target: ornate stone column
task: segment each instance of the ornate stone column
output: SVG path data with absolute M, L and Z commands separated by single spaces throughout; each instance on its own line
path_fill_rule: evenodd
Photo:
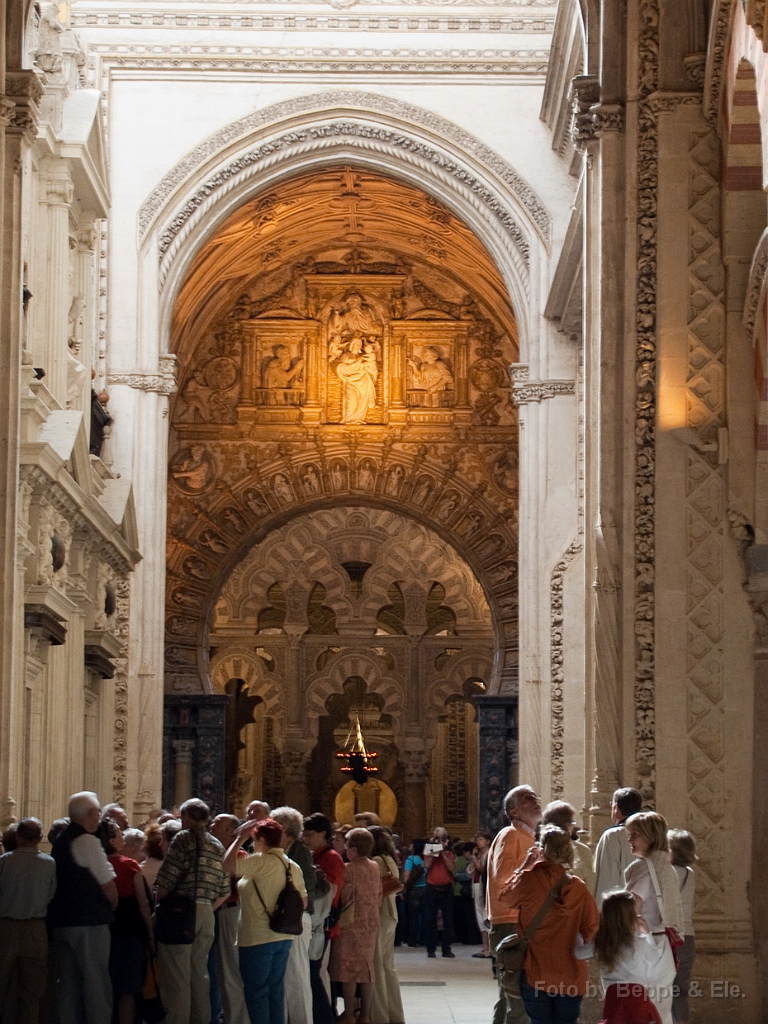
M 0 825 L 13 819 L 19 784 L 17 746 L 20 741 L 19 722 L 21 689 L 18 684 L 21 657 L 22 629 L 21 596 L 18 586 L 17 559 L 17 527 L 19 508 L 19 444 L 21 373 L 23 334 L 22 279 L 22 167 L 32 141 L 36 135 L 39 118 L 39 103 L 44 90 L 33 70 L 8 70 L 5 76 L 5 96 L 0 97 L 0 130 L 3 188 L 0 198 L 2 217 L 0 236 L 4 258 L 0 266 L 0 337 L 4 340 L 0 350 L 0 734 L 8 744 L 0 761 Z
M 503 812 L 503 799 L 507 791 L 517 783 L 518 753 L 518 700 L 516 696 L 487 695 L 476 697 L 475 701 L 478 711 L 479 751 L 479 826 L 495 834 L 507 823 Z

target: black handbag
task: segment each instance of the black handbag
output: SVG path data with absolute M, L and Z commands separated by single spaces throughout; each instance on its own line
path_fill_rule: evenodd
M 293 935 L 299 935 L 303 933 L 304 902 L 291 877 L 289 864 L 286 864 L 286 883 L 277 900 L 275 908 L 270 915 L 254 878 L 252 880 L 259 899 L 268 917 L 270 929 L 275 932 Z
M 196 901 L 194 897 L 170 894 L 157 902 L 155 912 L 155 938 L 157 942 L 169 945 L 190 945 L 194 942 L 196 922 Z M 196 838 L 195 872 L 194 887 L 197 891 L 198 870 L 200 851 L 200 845 Z

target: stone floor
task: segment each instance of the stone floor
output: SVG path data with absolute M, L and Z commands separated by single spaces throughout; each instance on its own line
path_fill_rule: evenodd
M 406 1024 L 491 1024 L 493 1009 L 497 996 L 497 987 L 492 974 L 490 960 L 472 958 L 479 948 L 457 945 L 453 947 L 455 959 L 442 959 L 439 953 L 435 959 L 428 959 L 424 948 L 399 947 L 395 949 L 395 965 L 400 980 Z M 584 999 L 579 1024 L 591 1024 L 600 1020 L 602 1000 Z
M 497 991 L 490 960 L 472 958 L 479 947 L 454 946 L 455 959 L 443 959 L 438 952 L 436 959 L 428 959 L 424 948 L 399 947 L 395 951 L 395 964 L 400 980 L 406 1023 L 412 1024 L 490 1024 Z

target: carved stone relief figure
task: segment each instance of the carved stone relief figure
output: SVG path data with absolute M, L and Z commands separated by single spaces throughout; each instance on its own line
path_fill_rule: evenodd
M 215 471 L 211 458 L 203 444 L 193 444 L 188 449 L 183 449 L 175 455 L 171 461 L 170 474 L 176 485 L 183 493 L 191 495 L 199 495 L 210 489 L 215 481 Z
M 293 491 L 289 482 L 285 475 L 279 473 L 274 477 L 272 485 L 275 495 L 281 502 L 288 503 L 292 502 L 294 499 Z
M 424 390 L 430 394 L 434 394 L 454 387 L 454 375 L 436 348 L 432 346 L 423 346 L 420 361 L 410 356 L 408 360 L 411 370 L 411 388 L 418 390 Z
M 310 463 L 305 469 L 302 478 L 302 483 L 307 494 L 318 494 L 322 489 L 322 483 L 316 467 Z
M 431 479 L 426 477 L 421 477 L 413 494 L 413 503 L 417 506 L 422 506 L 425 504 L 433 490 L 433 485 Z
M 266 363 L 263 370 L 263 387 L 271 392 L 270 399 L 270 404 L 291 404 L 291 397 L 289 393 L 301 382 L 305 365 L 303 358 L 293 358 L 291 351 L 286 345 L 279 345 L 274 348 L 274 354 Z
M 376 406 L 376 386 L 380 365 L 380 347 L 378 342 L 363 341 L 359 336 L 355 336 L 348 342 L 340 342 L 341 349 L 337 349 L 333 341 L 329 344 L 329 356 L 331 356 L 333 369 L 342 384 L 342 422 L 349 425 L 365 423 L 368 411 Z
M 517 494 L 518 484 L 518 462 L 517 451 L 511 449 L 499 454 L 493 462 L 491 468 L 492 478 L 497 488 L 504 493 L 512 495 Z
M 361 489 L 372 489 L 375 483 L 375 465 L 367 459 L 360 465 L 358 473 L 358 482 Z
M 346 464 L 339 461 L 335 461 L 332 466 L 331 471 L 331 482 L 334 490 L 341 490 L 345 488 L 347 476 Z
M 384 489 L 386 494 L 390 496 L 396 497 L 399 493 L 405 473 L 403 467 L 399 465 L 394 465 L 389 471 Z
M 269 510 L 268 506 L 262 495 L 253 488 L 245 492 L 244 499 L 246 504 L 253 514 L 260 517 L 266 514 Z

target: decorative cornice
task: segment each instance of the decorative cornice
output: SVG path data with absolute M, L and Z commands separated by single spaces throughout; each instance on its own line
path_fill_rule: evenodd
M 174 372 L 159 373 L 131 372 L 116 371 L 108 374 L 107 385 L 124 385 L 138 390 L 170 396 L 176 393 L 177 386 Z
M 522 406 L 530 401 L 541 401 L 546 398 L 553 398 L 559 394 L 575 394 L 575 381 L 518 381 L 512 380 L 512 406 Z
M 0 125 L 6 127 L 10 124 L 16 108 L 15 101 L 11 98 L 6 96 L 0 95 Z
M 362 14 L 313 13 L 299 12 L 292 14 L 283 11 L 253 13 L 229 10 L 225 13 L 190 11 L 139 12 L 133 4 L 130 11 L 108 12 L 101 8 L 78 9 L 71 13 L 72 28 L 101 27 L 134 32 L 143 28 L 155 29 L 216 30 L 267 32 L 391 32 L 448 33 L 471 31 L 486 34 L 551 34 L 555 23 L 550 10 L 536 15 L 529 6 L 524 13 L 496 17 L 477 12 L 460 14 L 408 12 L 402 15 L 391 11 L 384 15 Z M 409 9 L 417 5 L 409 3 Z
M 538 8 L 548 16 L 559 0 L 385 0 L 308 0 L 259 0 L 255 3 L 237 4 L 231 0 L 208 0 L 208 5 L 226 5 L 234 8 L 238 14 L 243 14 L 243 7 L 268 7 L 278 5 L 283 8 L 282 17 L 290 17 L 284 14 L 286 7 L 305 7 L 294 17 L 314 18 L 322 15 L 307 12 L 306 8 L 311 7 L 322 9 L 329 6 L 337 10 L 348 10 L 354 7 L 384 7 L 384 12 L 394 7 L 428 7 L 433 18 L 437 9 L 444 8 L 447 12 L 462 8 L 480 10 L 490 8 L 506 8 L 510 10 L 523 7 L 530 11 Z M 123 13 L 117 8 L 106 14 L 113 19 L 111 24 L 118 24 L 122 13 L 131 16 L 130 24 L 139 24 L 142 19 L 141 13 L 137 12 L 135 4 L 130 4 Z M 188 4 L 190 0 L 165 0 L 168 12 Z M 180 17 L 211 17 L 206 13 L 181 11 Z M 89 16 L 88 8 L 77 6 L 80 18 Z M 166 12 L 156 10 L 148 16 L 162 19 Z M 382 13 L 379 18 L 386 21 L 387 13 Z M 94 6 L 93 11 L 103 11 L 101 7 Z M 463 17 L 469 16 L 468 12 Z
M 514 216 L 496 193 L 461 164 L 443 152 L 433 148 L 420 138 L 409 136 L 404 129 L 394 129 L 362 121 L 346 119 L 307 126 L 266 141 L 220 168 L 188 197 L 183 206 L 177 210 L 158 238 L 158 249 L 161 261 L 161 284 L 165 279 L 173 259 L 195 223 L 208 214 L 219 197 L 229 194 L 249 180 L 262 177 L 265 169 L 274 166 L 276 162 L 340 147 L 372 151 L 380 157 L 387 154 L 406 159 L 413 165 L 427 165 L 430 173 L 436 168 L 442 176 L 450 176 L 475 204 L 481 203 L 500 225 L 512 243 L 509 250 L 512 258 L 519 261 L 518 270 L 522 279 L 526 280 L 530 259 L 530 243 Z
M 402 48 L 381 49 L 345 47 L 285 47 L 172 45 L 164 52 L 156 45 L 132 44 L 118 49 L 95 43 L 92 49 L 116 69 L 154 72 L 166 70 L 175 73 L 188 69 L 280 74 L 350 73 L 442 75 L 542 76 L 547 73 L 549 50 L 440 49 L 419 51 Z
M 768 229 L 766 229 L 761 236 L 752 259 L 748 286 L 746 291 L 743 318 L 743 322 L 750 332 L 754 331 L 761 296 L 763 292 L 768 268 Z
M 698 92 L 654 92 L 647 97 L 646 102 L 650 111 L 655 114 L 677 111 L 679 106 L 691 105 L 698 106 L 702 105 L 702 94 Z
M 140 234 L 144 234 L 156 213 L 181 182 L 206 160 L 236 140 L 287 118 L 316 111 L 320 113 L 335 108 L 357 108 L 360 112 L 389 115 L 441 136 L 473 156 L 497 175 L 512 192 L 544 236 L 548 236 L 551 223 L 550 215 L 534 190 L 504 159 L 474 136 L 459 126 L 434 113 L 392 98 L 361 91 L 335 90 L 296 98 L 266 107 L 224 127 L 195 148 L 166 175 L 141 206 L 139 213 Z

